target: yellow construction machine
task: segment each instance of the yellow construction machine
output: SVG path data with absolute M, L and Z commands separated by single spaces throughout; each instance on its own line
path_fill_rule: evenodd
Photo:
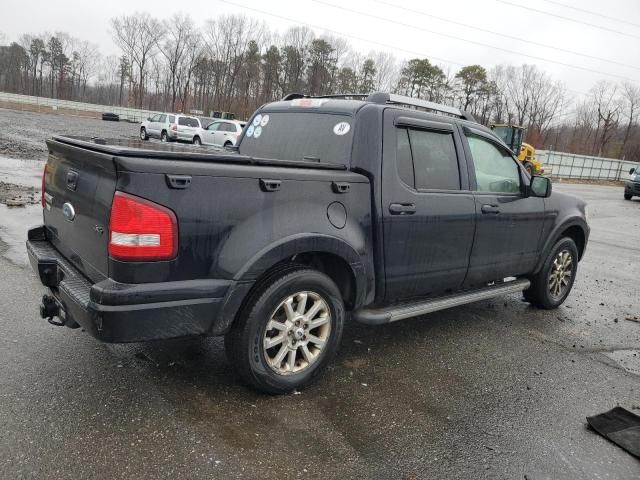
M 532 145 L 523 142 L 523 137 L 524 127 L 511 124 L 493 124 L 489 126 L 505 143 L 511 149 L 528 172 L 533 175 L 538 175 L 544 173 L 544 169 L 540 161 L 536 160 L 536 153 L 535 149 Z

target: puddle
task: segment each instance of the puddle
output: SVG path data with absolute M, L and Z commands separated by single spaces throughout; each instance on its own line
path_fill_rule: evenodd
M 0 203 L 0 255 L 6 258 L 13 263 L 19 265 L 29 265 L 25 244 L 27 236 L 27 230 L 31 227 L 42 223 L 42 209 L 40 205 L 30 205 L 23 207 L 8 207 Z
M 42 161 L 35 160 L 17 159 L 0 156 L 0 182 L 9 183 L 29 187 L 35 187 L 39 189 L 41 185 L 42 173 L 44 166 Z
M 640 350 L 618 350 L 611 352 L 603 352 L 606 356 L 613 360 L 625 370 L 636 375 L 640 375 Z

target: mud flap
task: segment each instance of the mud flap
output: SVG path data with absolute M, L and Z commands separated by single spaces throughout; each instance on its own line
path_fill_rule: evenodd
M 621 407 L 614 407 L 616 408 L 602 414 L 591 417 L 587 417 L 587 421 L 591 427 L 598 433 L 627 451 L 636 457 L 640 459 L 640 417 L 632 413 Z

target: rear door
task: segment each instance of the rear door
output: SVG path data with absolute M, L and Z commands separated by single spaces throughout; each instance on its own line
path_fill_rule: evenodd
M 469 191 L 468 175 L 462 152 L 462 145 L 456 125 L 445 120 L 439 121 L 424 120 L 405 111 L 389 109 L 385 112 L 382 184 L 384 255 L 386 283 L 386 301 L 402 300 L 413 297 L 435 295 L 460 289 L 466 274 L 475 230 L 475 210 L 473 193 Z
M 475 129 L 463 128 L 465 150 L 469 159 L 471 180 L 474 193 L 476 213 L 476 234 L 469 266 L 469 271 L 465 285 L 471 286 L 528 273 L 533 269 L 538 259 L 545 209 L 544 198 L 525 196 L 523 185 L 529 177 L 510 151 L 502 146 L 499 142 L 487 133 Z
M 47 142 L 50 153 L 48 158 L 45 177 L 45 197 L 44 220 L 50 240 L 77 268 L 94 281 L 102 280 L 108 273 L 108 232 L 110 211 L 116 184 L 116 172 L 111 156 L 86 150 L 51 140 Z

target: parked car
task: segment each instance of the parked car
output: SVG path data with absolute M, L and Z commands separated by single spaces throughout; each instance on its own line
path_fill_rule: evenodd
M 202 144 L 220 146 L 224 147 L 236 145 L 237 140 L 246 124 L 246 123 L 233 120 L 215 120 L 209 124 L 198 133 Z
M 151 116 L 141 123 L 140 130 L 140 138 L 145 141 L 149 138 L 157 138 L 164 142 L 173 141 L 178 139 L 176 120 L 176 115 L 169 113 L 159 113 Z
M 177 151 L 156 143 L 141 150 L 137 142 L 56 136 L 47 141 L 49 155 L 42 181 L 43 224 L 28 231 L 27 248 L 31 264 L 51 293 L 42 298 L 41 315 L 54 324 L 80 327 L 104 342 L 132 342 L 195 335 L 224 335 L 229 362 L 244 380 L 257 389 L 275 394 L 303 387 L 321 372 L 338 349 L 347 313 L 357 322 L 380 325 L 500 295 L 523 292 L 526 300 L 539 308 L 554 309 L 564 302 L 571 290 L 590 235 L 585 201 L 553 191 L 549 178 L 529 175 L 507 146 L 492 132 L 458 109 L 391 94 L 376 93 L 360 100 L 290 96 L 257 110 L 238 140 L 238 153 L 185 148 Z
M 631 200 L 633 196 L 640 196 L 640 172 L 635 168 L 631 168 L 629 172 L 630 178 L 625 181 L 624 198 L 626 200 Z
M 120 119 L 118 114 L 106 112 L 102 114 L 102 120 L 107 121 L 119 121 Z
M 141 123 L 140 132 L 140 137 L 143 141 L 149 138 L 157 138 L 164 142 L 173 141 L 180 141 L 198 144 L 202 144 L 198 133 L 202 127 L 200 120 L 196 117 L 187 115 L 178 114 L 162 113 L 147 118 L 147 120 Z

